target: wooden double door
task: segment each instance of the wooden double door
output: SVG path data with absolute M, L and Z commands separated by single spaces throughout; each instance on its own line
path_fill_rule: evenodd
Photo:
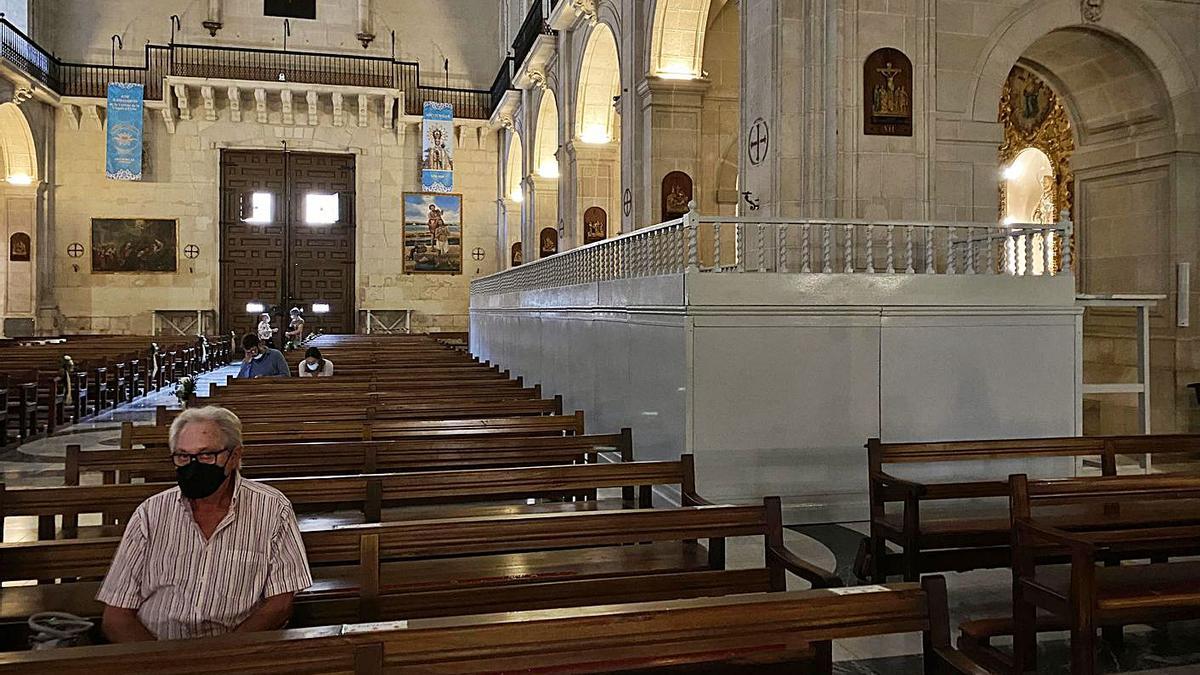
M 259 306 L 270 314 L 278 331 L 275 346 L 281 346 L 291 307 L 303 309 L 306 332 L 355 333 L 355 156 L 261 150 L 224 150 L 221 157 L 220 220 L 220 324 L 223 332 L 241 335 L 257 328 Z

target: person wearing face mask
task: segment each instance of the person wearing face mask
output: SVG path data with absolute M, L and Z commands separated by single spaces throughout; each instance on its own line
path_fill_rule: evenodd
M 96 600 L 103 602 L 102 631 L 113 642 L 195 638 L 238 632 L 276 630 L 285 626 L 292 612 L 294 594 L 311 586 L 312 580 L 296 517 L 290 502 L 278 490 L 241 477 L 239 469 L 243 451 L 241 422 L 231 411 L 213 406 L 182 411 L 170 428 L 168 442 L 179 485 L 146 499 L 132 514 Z
M 298 367 L 298 375 L 302 378 L 329 377 L 333 375 L 334 366 L 332 361 L 323 358 L 319 349 L 315 347 L 311 347 L 306 350 L 305 359 L 301 361 Z
M 245 355 L 237 377 L 242 378 L 277 377 L 290 377 L 290 371 L 282 353 L 266 345 L 255 334 L 246 334 L 241 341 Z

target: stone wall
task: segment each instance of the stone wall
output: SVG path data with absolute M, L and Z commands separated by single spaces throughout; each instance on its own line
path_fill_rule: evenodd
M 169 133 L 157 114 L 147 120 L 146 179 L 137 183 L 108 181 L 103 174 L 104 132 L 86 118 L 77 130 L 60 114 L 56 132 L 59 151 L 56 161 L 57 181 L 53 226 L 57 243 L 54 253 L 55 288 L 66 332 L 135 333 L 150 331 L 155 309 L 195 310 L 216 308 L 219 294 L 218 251 L 219 156 L 222 148 L 281 148 L 284 140 L 290 149 L 355 154 L 357 181 L 357 308 L 362 309 L 415 309 L 415 329 L 466 330 L 469 278 L 495 271 L 496 212 L 494 201 L 497 135 L 472 127 L 465 129 L 456 156 L 455 189 L 464 195 L 464 275 L 405 275 L 402 270 L 401 199 L 404 191 L 419 191 L 420 132 L 417 119 L 402 120 L 403 133 L 384 128 L 377 109 L 371 113 L 368 126 L 333 127 L 330 111 L 324 109 L 318 126 L 309 126 L 305 115 L 297 112 L 295 125 L 284 125 L 275 98 L 267 124 L 257 124 L 252 114 L 235 123 L 220 109 L 218 121 L 206 121 L 197 109 L 190 120 L 178 120 L 175 134 Z M 179 247 L 197 243 L 202 253 L 194 262 L 180 256 L 176 274 L 91 274 L 88 259 L 67 258 L 66 247 L 76 241 L 90 247 L 90 220 L 96 217 L 147 217 L 179 219 Z M 490 253 L 481 263 L 472 259 L 470 252 L 478 246 Z

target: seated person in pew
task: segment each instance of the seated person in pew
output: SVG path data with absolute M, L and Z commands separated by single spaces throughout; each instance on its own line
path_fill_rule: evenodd
M 323 357 L 320 351 L 317 347 L 309 347 L 306 351 L 305 359 L 301 361 L 298 367 L 298 373 L 300 378 L 310 378 L 329 377 L 333 376 L 334 366 L 333 362 Z
M 286 377 L 291 375 L 285 358 L 281 352 L 272 348 L 255 335 L 247 333 L 243 338 L 242 343 L 245 355 L 237 378 Z
M 278 490 L 241 477 L 238 471 L 243 451 L 241 421 L 229 410 L 211 406 L 185 410 L 174 420 L 169 432 L 170 458 L 176 468 L 178 485 L 145 500 L 131 517 L 97 599 L 106 605 L 101 622 L 105 636 L 113 642 L 177 639 L 283 628 L 291 617 L 294 594 L 313 585 L 296 517 L 290 502 Z

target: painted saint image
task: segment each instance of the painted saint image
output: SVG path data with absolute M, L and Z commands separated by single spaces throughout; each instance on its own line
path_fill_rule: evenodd
M 439 128 L 435 128 L 431 131 L 429 144 L 426 149 L 422 168 L 426 170 L 441 171 L 453 171 L 453 159 L 445 144 L 443 131 Z
M 403 198 L 404 220 L 404 253 L 403 257 L 405 273 L 431 273 L 460 274 L 462 270 L 462 195 L 419 193 L 405 193 Z

